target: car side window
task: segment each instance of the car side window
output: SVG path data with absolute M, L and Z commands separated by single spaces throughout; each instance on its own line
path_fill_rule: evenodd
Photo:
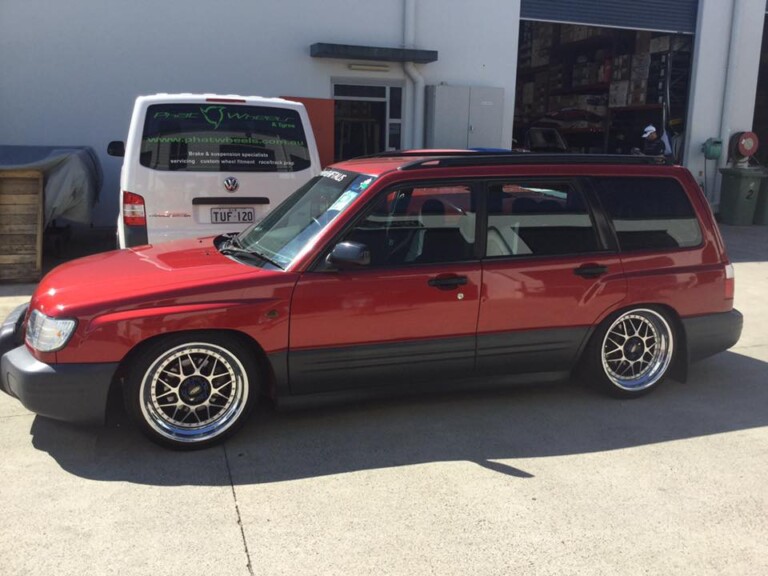
M 515 181 L 490 183 L 488 187 L 488 216 L 486 257 L 491 258 L 523 256 L 543 256 L 577 254 L 597 251 L 599 246 L 593 223 L 581 192 L 572 183 L 521 180 Z
M 371 252 L 371 266 L 389 266 L 464 261 L 474 258 L 475 230 L 476 221 L 471 186 L 462 184 L 442 184 L 433 186 L 398 188 L 381 195 L 374 203 L 373 207 L 343 240 L 365 244 Z
M 597 194 L 615 229 L 621 250 L 628 251 L 686 248 L 700 245 L 702 241 L 701 230 L 693 208 L 681 184 L 673 178 L 615 177 L 615 178 L 595 178 Z

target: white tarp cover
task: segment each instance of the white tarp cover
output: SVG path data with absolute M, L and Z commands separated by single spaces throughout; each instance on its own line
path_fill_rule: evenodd
M 38 170 L 44 173 L 44 221 L 45 227 L 56 218 L 63 218 L 76 223 L 90 224 L 92 220 L 92 210 L 98 199 L 102 183 L 102 174 L 99 160 L 92 147 L 65 147 L 0 145 L 0 170 Z

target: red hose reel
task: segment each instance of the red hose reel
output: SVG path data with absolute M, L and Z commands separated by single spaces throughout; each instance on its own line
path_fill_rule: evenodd
M 729 144 L 729 154 L 734 163 L 745 162 L 757 152 L 759 144 L 759 140 L 757 136 L 754 132 L 745 131 L 735 133 L 731 136 Z

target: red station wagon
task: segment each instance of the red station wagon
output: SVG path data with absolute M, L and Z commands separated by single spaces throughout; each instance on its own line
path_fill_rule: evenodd
M 42 280 L 30 303 L 10 315 L 0 332 L 0 387 L 34 412 L 55 419 L 83 422 L 103 421 L 110 389 L 121 389 L 129 414 L 152 440 L 174 448 L 201 448 L 228 437 L 244 422 L 259 394 L 280 401 L 462 386 L 472 388 L 567 378 L 576 370 L 610 393 L 627 398 L 644 395 L 669 375 L 684 381 L 690 362 L 729 348 L 739 340 L 743 317 L 733 308 L 734 271 L 708 204 L 689 172 L 645 157 L 512 154 L 504 155 L 431 153 L 424 151 L 353 160 L 332 166 L 297 191 L 258 224 L 240 233 L 133 248 L 95 255 L 59 266 Z

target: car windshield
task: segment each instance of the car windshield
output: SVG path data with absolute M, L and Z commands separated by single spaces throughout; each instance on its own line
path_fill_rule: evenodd
M 301 253 L 312 246 L 317 236 L 337 217 L 344 212 L 361 193 L 374 181 L 375 177 L 339 170 L 325 170 L 294 193 L 259 223 L 247 229 L 237 237 L 238 244 L 246 251 L 250 252 L 283 269 L 287 268 Z

